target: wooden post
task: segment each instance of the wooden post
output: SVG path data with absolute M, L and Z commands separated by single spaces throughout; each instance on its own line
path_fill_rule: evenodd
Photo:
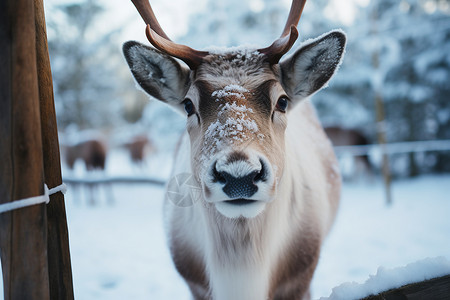
M 42 130 L 43 161 L 44 165 L 44 176 L 46 184 L 51 188 L 62 184 L 60 155 L 55 111 L 52 78 L 48 48 L 43 0 L 34 0 L 35 8 L 36 40 L 36 56 L 39 87 L 40 111 L 40 118 Z M 48 263 L 49 273 L 50 295 L 51 299 L 74 299 L 68 235 L 64 198 L 64 194 L 58 193 L 51 196 L 51 200 L 47 207 L 48 243 Z
M 0 178 L 0 202 L 3 203 L 34 196 L 38 196 L 44 194 L 43 160 L 39 105 L 39 98 L 36 63 L 36 56 L 34 6 L 33 0 L 3 0 L 0 5 L 1 16 L 0 51 L 1 66 L 0 85 L 1 101 L 0 110 L 1 134 L 0 144 L 2 163 Z M 47 250 L 47 220 L 45 203 L 1 214 L 0 219 L 0 247 L 3 271 L 4 293 L 5 300 L 16 299 L 49 299 L 49 288 Z
M 388 154 L 386 152 L 386 130 L 385 115 L 384 104 L 382 95 L 381 90 L 382 81 L 385 79 L 381 77 L 379 51 L 380 50 L 376 49 L 372 56 L 372 63 L 376 79 L 372 79 L 372 86 L 374 90 L 375 96 L 376 124 L 377 136 L 378 142 L 382 151 L 382 173 L 384 181 L 385 192 L 386 202 L 388 206 L 392 203 L 391 180 L 391 176 L 389 160 Z M 377 8 L 375 4 L 373 4 L 372 20 L 373 22 L 372 34 L 375 36 L 377 33 L 376 23 L 377 17 Z
M 391 180 L 391 176 L 389 160 L 388 154 L 386 152 L 386 137 L 385 114 L 384 109 L 383 100 L 379 92 L 380 91 L 375 91 L 376 123 L 377 121 L 377 134 L 378 142 L 382 150 L 382 171 L 384 182 L 385 190 L 386 204 L 388 205 L 392 204 Z
M 0 137 L 0 156 L 2 160 L 0 167 L 0 204 L 44 194 L 44 181 L 50 188 L 61 184 L 60 161 L 50 68 L 45 30 L 45 23 L 42 0 L 5 0 L 0 2 Z M 19 299 L 73 299 L 73 294 L 66 219 L 62 193 L 58 193 L 50 197 L 54 200 L 48 206 L 44 204 L 36 205 L 0 214 L 0 257 L 2 261 L 4 293 L 4 300 Z

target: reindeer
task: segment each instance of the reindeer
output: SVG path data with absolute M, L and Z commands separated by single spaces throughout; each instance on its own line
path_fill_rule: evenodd
M 333 31 L 305 43 L 289 57 L 281 59 L 293 45 L 298 36 L 297 25 L 306 0 L 294 0 L 282 36 L 271 45 L 262 49 L 232 48 L 222 51 L 200 51 L 172 42 L 163 31 L 147 1 L 132 0 L 147 25 L 146 34 L 155 49 L 133 41 L 126 42 L 123 47 L 124 55 L 134 77 L 145 92 L 186 115 L 186 130 L 175 153 L 173 175 L 190 173 L 201 192 L 190 207 L 177 205 L 170 196 L 176 192 L 185 197 L 196 197 L 191 183 L 179 186 L 177 191 L 168 191 L 164 204 L 164 215 L 169 246 L 175 267 L 185 280 L 195 299 L 235 300 L 262 299 L 309 299 L 309 286 L 318 261 L 321 245 L 333 222 L 339 201 L 341 181 L 333 149 L 320 124 L 313 108 L 307 98 L 322 88 L 331 78 L 341 61 L 347 39 L 342 31 Z M 179 58 L 186 66 L 173 58 Z
M 155 149 L 150 139 L 145 135 L 138 135 L 133 137 L 130 141 L 124 144 L 124 145 L 127 149 L 129 152 L 131 161 L 135 164 L 139 166 L 143 165 L 145 161 L 145 157 L 148 151 L 149 152 L 153 152 Z
M 64 145 L 63 147 L 65 158 L 66 163 L 69 169 L 73 169 L 76 161 L 80 159 L 84 162 L 87 171 L 98 170 L 102 171 L 105 169 L 105 165 L 107 150 L 105 143 L 99 139 L 92 138 L 73 145 Z M 91 205 L 95 204 L 94 189 L 94 183 L 88 183 L 89 188 L 90 192 L 90 197 L 89 201 Z M 109 200 L 111 203 L 113 202 L 112 195 L 108 187 Z M 74 187 L 78 185 L 75 183 Z
M 69 146 L 65 146 L 65 159 L 67 164 L 70 169 L 73 169 L 75 161 L 80 158 L 84 163 L 87 170 L 96 170 L 94 169 L 104 170 L 105 166 L 106 156 L 106 147 L 102 141 L 95 139 L 91 139 Z
M 358 130 L 354 129 L 348 129 L 337 126 L 331 126 L 323 128 L 328 136 L 334 146 L 346 146 L 365 145 L 369 145 L 369 140 L 363 133 Z M 365 173 L 372 176 L 373 169 L 367 154 L 363 154 L 365 155 L 353 156 L 352 158 L 354 165 L 351 171 L 353 173 L 351 177 L 355 177 L 361 173 Z M 340 159 L 341 163 L 343 161 Z M 345 174 L 345 171 L 342 172 Z M 344 175 L 344 179 L 346 178 Z

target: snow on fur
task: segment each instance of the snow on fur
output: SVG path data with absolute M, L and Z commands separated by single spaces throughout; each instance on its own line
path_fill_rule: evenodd
M 252 108 L 250 108 L 243 104 L 237 104 L 235 100 L 232 102 L 226 102 L 219 105 L 219 109 L 216 121 L 210 124 L 205 132 L 204 139 L 204 143 L 202 151 L 203 155 L 201 159 L 204 162 L 208 161 L 211 156 L 215 154 L 217 150 L 221 149 L 225 146 L 238 142 L 240 143 L 254 139 L 255 135 L 260 140 L 264 140 L 264 134 L 258 133 L 259 129 L 257 124 L 251 116 L 254 112 Z M 243 94 L 248 92 L 248 90 L 241 86 L 233 84 L 225 86 L 223 89 L 214 91 L 212 94 L 213 97 L 217 97 L 215 101 L 221 101 L 226 97 L 233 96 L 241 100 L 245 100 L 245 95 Z M 227 113 L 227 117 L 223 115 Z
M 214 99 L 215 97 L 217 102 L 221 99 L 226 98 L 224 97 L 234 96 L 240 99 L 245 99 L 245 97 L 244 93 L 248 93 L 249 91 L 243 87 L 239 85 L 235 84 L 231 84 L 226 86 L 222 89 L 214 91 L 211 95 Z

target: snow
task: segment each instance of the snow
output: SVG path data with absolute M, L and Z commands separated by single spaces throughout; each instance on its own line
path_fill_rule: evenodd
M 379 268 L 376 275 L 372 276 L 363 284 L 359 284 L 354 282 L 350 283 L 345 283 L 333 289 L 333 293 L 328 297 L 319 299 L 324 300 L 338 300 L 359 299 L 378 294 L 381 292 L 413 283 L 432 279 L 450 274 L 450 262 L 442 256 L 437 258 L 428 258 L 406 265 L 406 266 L 393 269 Z
M 238 46 L 230 47 L 210 46 L 204 49 L 204 50 L 209 52 L 211 54 L 224 56 L 222 55 L 237 55 L 237 58 L 241 59 L 242 58 L 250 58 L 254 56 L 259 56 L 264 55 L 259 52 L 259 51 L 254 49 L 260 48 L 259 47 L 259 46 L 251 44 L 246 44 Z
M 202 155 L 201 160 L 203 163 L 207 163 L 208 159 L 215 154 L 216 149 L 222 149 L 223 145 L 228 143 L 231 144 L 235 142 L 243 142 L 252 139 L 252 135 L 258 134 L 258 138 L 261 140 L 264 136 L 258 133 L 259 128 L 255 121 L 255 120 L 248 118 L 247 112 L 252 112 L 251 109 L 246 109 L 245 106 L 241 106 L 233 105 L 236 108 L 235 117 L 229 117 L 224 120 L 219 119 L 209 125 L 205 132 L 204 145 L 202 149 Z M 226 108 L 226 104 L 218 114 L 220 116 Z M 228 106 L 232 109 L 234 107 Z
M 225 111 L 230 110 L 236 112 L 236 114 L 240 115 L 241 116 L 246 115 L 244 114 L 248 112 L 253 113 L 253 109 L 251 108 L 249 108 L 244 105 L 240 105 L 236 104 L 236 102 L 231 103 L 231 105 L 228 101 L 227 103 L 223 104 L 220 111 L 219 110 L 218 116 L 221 116 Z
M 370 292 L 373 287 L 379 287 L 386 282 L 403 282 L 437 276 L 449 268 L 450 252 L 450 219 L 448 215 L 450 208 L 450 176 L 426 176 L 410 180 L 394 181 L 393 186 L 393 206 L 385 206 L 381 181 L 377 179 L 367 182 L 344 183 L 341 206 L 335 225 L 325 243 L 312 285 L 312 299 L 329 296 L 334 299 L 343 293 Z M 115 201 L 112 205 L 106 201 L 107 192 L 103 187 L 99 188 L 99 202 L 94 206 L 90 206 L 85 198 L 85 190 L 81 190 L 81 199 L 75 200 L 77 190 L 70 186 L 66 198 L 74 287 L 76 299 L 176 299 L 191 299 L 188 289 L 174 268 L 166 244 L 162 216 L 163 188 L 144 184 L 119 184 L 112 187 Z M 169 154 L 159 154 L 147 161 L 147 166 L 142 169 L 131 168 L 126 151 L 116 151 L 108 158 L 106 171 L 109 175 L 124 174 L 148 174 L 160 178 L 168 178 L 171 162 Z M 365 282 L 370 274 L 376 274 L 363 286 L 348 284 L 335 289 L 331 295 L 332 289 L 346 282 Z M 406 269 L 389 269 L 407 265 Z M 413 278 L 411 273 L 416 273 L 421 277 Z M 82 176 L 86 175 L 82 171 L 76 170 Z M 424 260 L 428 257 L 443 257 Z
M 217 114 L 218 119 L 210 124 L 205 132 L 201 158 L 200 159 L 203 163 L 205 168 L 207 162 L 215 153 L 217 149 L 221 149 L 224 145 L 236 143 L 241 143 L 256 138 L 260 141 L 264 139 L 264 135 L 260 133 L 257 123 L 248 115 L 254 113 L 253 109 L 243 104 L 237 104 L 236 101 L 221 103 Z M 215 100 L 218 101 L 225 97 L 234 96 L 241 100 L 245 100 L 245 96 L 241 93 L 249 92 L 244 87 L 237 85 L 229 85 L 220 90 L 217 90 L 212 93 L 212 97 L 219 97 Z
M 449 176 L 426 176 L 409 180 L 395 181 L 392 186 L 393 198 L 393 204 L 390 208 L 384 204 L 384 192 L 381 182 L 377 181 L 363 184 L 347 183 L 343 186 L 342 200 L 339 213 L 332 231 L 323 248 L 312 289 L 314 298 L 330 295 L 331 289 L 345 282 L 364 282 L 370 274 L 374 274 L 379 267 L 392 268 L 402 266 L 429 257 L 444 257 L 450 260 L 450 239 L 448 235 L 450 228 L 450 222 L 448 215 L 450 208 L 450 196 Z
M 235 84 L 231 84 L 224 87 L 225 92 L 226 91 L 237 91 L 241 93 L 245 93 L 250 91 L 245 88 L 239 85 Z
M 218 101 L 223 98 L 233 96 L 237 97 L 237 98 L 245 100 L 246 99 L 244 93 L 248 93 L 249 91 L 245 88 L 239 85 L 235 84 L 231 84 L 224 87 L 223 89 L 214 91 L 211 95 L 213 97 L 217 97 L 216 101 Z

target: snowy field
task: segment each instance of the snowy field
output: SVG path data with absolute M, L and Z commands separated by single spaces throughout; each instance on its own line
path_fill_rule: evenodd
M 388 268 L 399 267 L 425 258 L 442 256 L 450 261 L 450 175 L 442 176 L 426 176 L 411 180 L 395 181 L 393 187 L 393 204 L 390 208 L 385 205 L 381 180 L 369 182 L 348 183 L 344 185 L 340 210 L 334 227 L 324 246 L 312 286 L 313 299 L 330 296 L 333 288 L 345 282 L 364 282 L 381 267 Z M 190 299 L 188 289 L 173 267 L 165 241 L 161 210 L 164 188 L 141 184 L 113 185 L 114 205 L 106 200 L 107 191 L 99 189 L 99 202 L 94 206 L 88 205 L 86 197 L 74 201 L 75 189 L 70 189 L 66 197 L 75 297 L 83 300 L 96 299 Z M 117 152 L 108 163 L 108 174 L 142 174 L 143 170 L 127 166 L 125 153 Z M 170 165 L 168 156 L 159 156 L 148 162 L 149 173 L 162 178 L 168 178 Z

